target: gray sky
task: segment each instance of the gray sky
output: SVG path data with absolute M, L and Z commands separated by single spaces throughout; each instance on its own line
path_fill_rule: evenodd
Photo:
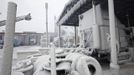
M 17 8 L 17 16 L 25 15 L 29 13 L 30 11 L 32 18 L 32 20 L 30 21 L 23 21 L 16 23 L 16 32 L 31 31 L 42 33 L 46 31 L 45 24 L 45 2 L 48 2 L 48 9 L 49 7 L 48 13 L 49 23 L 48 21 L 49 25 L 49 32 L 53 32 L 54 30 L 54 16 L 56 16 L 58 18 L 61 13 L 62 12 L 65 5 L 69 0 L 0 0 L 0 11 L 2 14 L 0 16 L 0 20 L 6 19 L 7 6 L 7 2 L 9 1 L 13 1 L 13 2 L 17 3 L 18 7 Z M 0 27 L 0 31 L 4 30 L 4 27 Z

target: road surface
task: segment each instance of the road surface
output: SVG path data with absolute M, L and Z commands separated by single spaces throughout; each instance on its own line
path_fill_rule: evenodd
M 125 64 L 120 65 L 120 75 L 134 75 L 134 62 L 130 62 Z M 18 51 L 32 51 L 33 50 L 34 51 L 39 49 L 42 47 L 36 46 L 22 46 L 20 47 L 15 47 L 14 50 L 14 55 L 13 53 L 14 58 L 13 56 L 14 59 L 17 58 L 16 53 Z M 106 75 L 111 75 L 110 69 L 107 63 L 104 63 L 102 64 L 103 68 L 103 74 Z M 2 53 L 2 49 L 0 49 L 0 67 L 1 65 L 1 59 L 2 55 L 1 57 Z M 22 75 L 22 74 L 17 72 L 13 72 L 13 74 L 11 75 Z M 17 61 L 14 60 L 13 63 L 13 67 L 14 65 Z

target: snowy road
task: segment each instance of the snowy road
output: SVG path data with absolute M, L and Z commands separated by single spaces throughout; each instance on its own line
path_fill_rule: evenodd
M 128 63 L 126 64 L 120 65 L 120 74 L 123 75 L 133 75 L 134 73 L 133 69 L 134 71 L 134 62 L 130 62 L 132 63 Z M 15 47 L 14 50 L 14 54 L 13 54 L 15 59 L 16 56 L 16 51 L 22 51 L 26 52 L 27 51 L 35 51 L 41 48 L 42 47 L 36 46 L 23 46 L 19 47 Z M 111 73 L 109 69 L 108 65 L 104 64 L 103 67 L 103 74 L 106 75 L 111 75 Z M 2 51 L 0 48 L 0 67 L 1 65 L 1 59 Z M 13 74 L 15 75 L 18 74 L 16 75 L 21 75 L 23 74 L 15 73 L 17 74 Z M 104 65 L 105 65 L 105 66 L 104 67 Z
M 14 48 L 13 59 L 17 58 L 16 52 L 20 52 L 21 50 L 21 52 L 25 51 L 23 52 L 30 51 L 35 51 L 39 49 L 41 47 L 39 46 L 19 46 L 21 47 L 16 47 Z M 2 50 L 4 49 L 0 49 L 0 67 L 1 65 L 2 60 L 1 62 L 2 59 Z M 17 61 L 13 61 L 13 66 L 16 62 Z

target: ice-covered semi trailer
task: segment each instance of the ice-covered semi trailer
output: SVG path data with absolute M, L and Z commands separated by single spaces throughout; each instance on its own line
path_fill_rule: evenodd
M 110 34 L 108 10 L 108 5 L 107 0 L 94 0 L 94 2 L 91 0 L 72 0 L 66 5 L 61 15 L 57 24 L 61 25 L 74 26 L 78 26 L 79 31 L 78 33 L 80 37 L 79 43 L 80 41 L 80 46 L 85 48 L 89 48 L 89 51 L 92 51 L 93 49 L 93 55 L 98 58 L 105 58 L 110 57 L 110 38 L 111 40 Z M 115 6 L 117 6 L 117 8 L 115 8 L 115 10 L 116 16 L 115 14 L 116 20 L 116 46 L 119 59 L 119 60 L 123 60 L 123 61 L 127 59 L 128 60 L 130 59 L 129 48 L 129 43 L 130 43 L 128 39 L 130 39 L 130 32 L 132 31 L 129 31 L 130 26 L 131 26 L 129 22 L 130 19 L 134 19 L 132 17 L 128 17 L 129 15 L 133 15 L 132 14 L 126 13 L 123 12 L 127 12 L 122 8 L 123 9 L 119 8 L 122 4 L 119 3 L 120 2 L 115 1 Z M 122 3 L 126 2 L 125 1 L 123 2 L 119 1 Z M 128 9 L 134 9 L 132 8 L 134 7 L 130 8 Z
M 100 5 L 97 5 L 96 8 L 96 24 L 94 24 L 94 18 L 93 20 L 94 16 L 93 9 L 88 10 L 85 12 L 79 15 L 79 31 L 80 41 L 80 45 L 85 48 L 91 48 L 91 49 L 96 51 L 99 57 L 104 56 L 110 55 L 110 41 L 111 37 L 110 36 L 109 21 L 108 12 L 102 9 Z M 117 41 L 116 42 L 116 46 L 119 53 L 121 51 L 120 47 L 121 48 L 125 50 L 127 49 L 128 45 L 127 37 L 126 37 L 127 35 L 125 31 L 123 30 L 125 30 L 125 26 L 116 18 L 117 25 L 116 26 L 116 37 Z M 118 41 L 121 40 L 120 42 Z

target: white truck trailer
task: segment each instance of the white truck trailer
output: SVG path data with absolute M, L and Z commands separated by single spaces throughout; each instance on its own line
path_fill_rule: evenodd
M 96 19 L 96 23 L 95 25 L 93 20 L 94 16 L 93 10 L 92 8 L 89 10 L 79 15 L 79 31 L 80 41 L 80 45 L 82 45 L 82 47 L 89 48 L 87 47 L 97 50 L 97 53 L 99 57 L 104 56 L 105 56 L 109 55 L 110 51 L 110 43 L 109 22 L 108 12 L 102 9 L 101 6 L 102 5 L 97 5 L 95 9 L 96 13 L 95 14 Z M 116 17 L 116 37 L 117 41 L 116 45 L 117 47 L 118 53 L 121 52 L 122 49 L 126 50 L 128 48 L 128 44 L 127 35 L 125 31 L 125 25 L 123 25 Z M 121 40 L 120 42 L 118 41 Z
M 108 3 L 106 0 L 100 1 L 102 0 L 72 0 L 74 1 L 70 1 L 65 7 L 57 23 L 59 25 L 76 26 L 78 26 L 79 30 L 80 42 L 80 47 L 87 48 L 89 48 L 90 49 L 88 50 L 93 52 L 93 56 L 100 58 L 111 57 L 110 56 L 110 29 L 109 22 L 108 7 Z M 117 51 L 119 58 L 119 60 L 129 59 L 130 56 L 129 51 L 129 42 L 128 40 L 130 36 L 129 34 L 131 33 L 127 33 L 127 29 L 128 31 L 130 27 L 129 20 L 130 18 L 131 20 L 134 18 L 125 16 L 128 15 L 132 15 L 130 14 L 124 13 L 123 8 L 121 9 L 118 7 L 123 5 L 121 4 L 125 2 L 119 3 L 117 2 L 119 1 L 115 1 L 115 6 L 117 6 L 115 10 L 116 26 L 116 45 Z M 111 60 L 109 58 L 107 59 Z M 125 7 L 127 8 L 126 5 Z M 131 7 L 130 9 L 132 9 Z

